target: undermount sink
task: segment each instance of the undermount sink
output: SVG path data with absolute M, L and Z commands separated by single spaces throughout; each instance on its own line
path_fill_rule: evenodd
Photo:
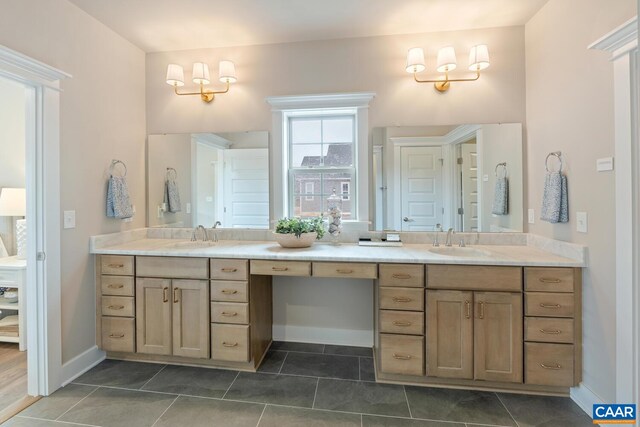
M 216 245 L 216 242 L 210 241 L 184 241 L 180 242 L 169 244 L 169 247 L 177 249 L 195 249 L 212 247 Z
M 429 251 L 435 254 L 446 256 L 457 257 L 485 257 L 490 255 L 490 252 L 480 249 L 468 247 L 452 247 L 443 246 L 441 247 L 434 247 L 429 249 Z

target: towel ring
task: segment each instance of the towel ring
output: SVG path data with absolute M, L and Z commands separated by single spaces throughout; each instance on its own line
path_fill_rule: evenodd
M 506 178 L 507 176 L 508 171 L 507 170 L 507 163 L 505 162 L 501 162 L 496 165 L 494 172 L 495 172 L 495 176 L 498 177 L 498 171 L 500 167 L 503 167 L 504 172 L 504 176 L 502 177 Z
M 124 169 L 124 174 L 120 176 L 125 177 L 127 176 L 127 169 L 126 165 L 123 161 L 115 159 L 113 159 L 110 166 L 110 175 L 113 176 L 113 172 L 115 168 L 118 164 L 122 165 Z
M 548 161 L 551 156 L 555 156 L 558 160 L 560 164 L 559 172 L 562 172 L 563 168 L 562 154 L 560 150 L 555 152 L 551 152 L 546 156 L 545 163 L 545 167 L 547 172 L 551 172 L 548 165 Z
M 166 170 L 166 175 L 167 179 L 170 178 L 171 174 L 172 171 L 173 173 L 173 179 L 177 179 L 177 173 L 176 169 L 171 167 L 167 167 Z

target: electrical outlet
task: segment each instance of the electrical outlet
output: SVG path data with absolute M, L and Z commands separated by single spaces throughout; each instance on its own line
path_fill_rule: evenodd
M 535 210 L 533 209 L 528 209 L 528 223 L 530 224 L 534 224 L 535 222 Z
M 588 228 L 588 224 L 587 213 L 585 212 L 576 212 L 576 229 L 578 232 L 587 233 Z
M 63 225 L 64 229 L 72 229 L 76 227 L 76 212 L 75 210 L 71 210 L 69 211 L 64 211 L 63 216 Z
M 189 214 L 191 213 L 191 203 L 186 203 L 186 213 Z
M 158 205 L 157 210 L 157 218 L 163 218 L 163 212 L 164 212 L 161 205 Z

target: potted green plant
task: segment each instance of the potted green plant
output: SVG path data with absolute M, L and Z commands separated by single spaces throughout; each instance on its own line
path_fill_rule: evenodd
M 325 231 L 322 216 L 315 218 L 286 218 L 280 219 L 276 225 L 274 234 L 277 242 L 283 247 L 288 248 L 301 248 L 310 247 L 316 239 L 321 239 Z

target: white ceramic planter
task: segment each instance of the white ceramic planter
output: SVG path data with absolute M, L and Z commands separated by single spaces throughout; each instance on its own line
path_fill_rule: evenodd
M 287 248 L 304 248 L 312 246 L 317 237 L 317 233 L 313 232 L 314 233 L 303 233 L 298 237 L 294 234 L 288 234 L 274 233 L 275 239 L 282 247 Z

